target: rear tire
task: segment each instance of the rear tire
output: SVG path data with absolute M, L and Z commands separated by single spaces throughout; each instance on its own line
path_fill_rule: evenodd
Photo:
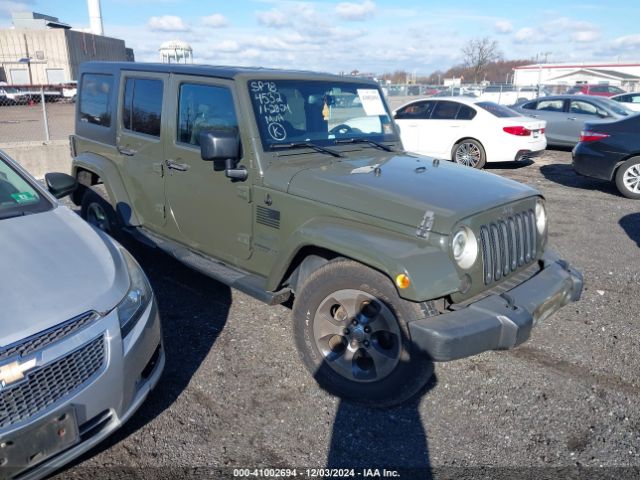
M 486 163 L 486 153 L 481 143 L 473 139 L 466 139 L 457 143 L 454 147 L 452 153 L 452 160 L 456 163 L 478 169 L 482 169 Z
M 402 403 L 415 395 L 429 380 L 433 374 L 433 363 L 411 341 L 407 323 L 421 314 L 418 305 L 401 299 L 391 281 L 382 274 L 354 261 L 340 259 L 327 263 L 315 271 L 304 281 L 295 298 L 292 315 L 295 340 L 303 362 L 322 388 L 342 398 L 375 407 L 388 407 Z
M 615 175 L 615 183 L 620 193 L 626 197 L 632 199 L 640 199 L 640 157 L 634 157 L 629 159 L 619 166 Z

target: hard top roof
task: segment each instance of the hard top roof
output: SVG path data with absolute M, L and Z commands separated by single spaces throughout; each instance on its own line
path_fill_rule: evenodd
M 154 72 L 204 76 L 228 79 L 233 79 L 239 75 L 252 76 L 258 79 L 265 74 L 301 77 L 320 80 L 329 78 L 342 81 L 356 81 L 362 83 L 376 83 L 363 77 L 343 76 L 333 74 L 299 70 L 291 70 L 257 67 L 223 66 L 196 64 L 125 62 L 109 62 L 97 61 L 95 62 L 86 62 L 81 65 L 81 72 L 110 73 L 123 70 L 131 71 Z

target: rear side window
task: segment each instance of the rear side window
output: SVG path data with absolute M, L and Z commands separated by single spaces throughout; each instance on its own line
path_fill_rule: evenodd
M 476 105 L 482 108 L 490 113 L 495 116 L 501 118 L 520 117 L 520 114 L 502 105 L 492 102 L 480 102 L 476 104 Z
M 162 104 L 163 98 L 163 83 L 161 80 L 149 79 L 130 78 L 126 80 L 124 100 L 122 117 L 124 128 L 131 131 L 158 137 L 160 136 Z
M 397 112 L 394 118 L 398 120 L 407 119 L 429 119 L 435 102 L 428 101 L 426 102 L 419 102 L 413 103 L 404 107 Z
M 177 142 L 198 146 L 200 132 L 212 129 L 239 129 L 231 92 L 228 88 L 215 86 L 192 84 L 182 84 L 180 88 Z
M 555 112 L 562 112 L 564 107 L 564 100 L 540 100 L 537 105 L 537 110 L 541 110 Z
M 456 119 L 461 120 L 470 120 L 474 118 L 475 117 L 477 112 L 472 108 L 466 105 L 460 105 L 460 107 L 456 117 Z
M 106 127 L 111 127 L 111 105 L 110 100 L 113 87 L 113 76 L 101 74 L 84 74 L 82 78 L 80 94 L 80 104 L 79 108 L 80 114 L 80 121 Z
M 433 112 L 431 116 L 431 119 L 451 120 L 455 119 L 460 105 L 457 103 L 446 101 L 439 101 L 435 107 Z
M 573 113 L 587 115 L 592 115 L 596 116 L 603 113 L 603 112 L 599 110 L 596 106 L 588 102 L 572 100 L 570 103 L 570 113 Z

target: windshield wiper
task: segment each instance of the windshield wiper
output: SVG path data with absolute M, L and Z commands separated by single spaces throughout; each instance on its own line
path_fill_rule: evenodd
M 378 142 L 369 139 L 361 138 L 351 138 L 347 139 L 339 139 L 335 140 L 335 144 L 345 144 L 366 143 L 376 147 L 391 153 L 395 150 L 388 146 Z
M 334 150 L 320 146 L 310 142 L 293 142 L 291 143 L 279 143 L 271 144 L 270 148 L 273 150 L 278 149 L 283 149 L 306 148 L 310 148 L 322 153 L 328 154 L 335 157 L 344 157 L 342 154 Z
M 25 216 L 25 211 L 23 210 L 14 211 L 8 210 L 10 211 L 0 212 L 0 220 L 12 218 L 21 216 Z

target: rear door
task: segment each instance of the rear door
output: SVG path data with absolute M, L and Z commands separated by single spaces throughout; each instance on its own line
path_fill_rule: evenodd
M 428 135 L 428 130 L 426 126 L 435 102 L 433 101 L 417 101 L 403 107 L 397 111 L 394 117 L 396 123 L 400 129 L 403 146 L 406 150 L 426 154 L 426 152 L 421 151 L 420 142 L 421 136 Z
M 161 231 L 165 223 L 165 212 L 163 167 L 164 151 L 161 135 L 166 128 L 166 110 L 164 103 L 167 97 L 168 75 L 148 72 L 125 72 L 121 76 L 120 95 L 118 113 L 118 122 L 116 144 L 124 182 L 135 210 L 143 226 L 156 231 Z M 127 212 L 121 209 L 121 214 L 126 216 Z
M 541 99 L 535 102 L 535 109 L 531 110 L 530 117 L 547 121 L 546 134 L 548 143 L 555 144 L 567 144 L 566 122 L 565 104 L 565 100 L 561 99 Z

